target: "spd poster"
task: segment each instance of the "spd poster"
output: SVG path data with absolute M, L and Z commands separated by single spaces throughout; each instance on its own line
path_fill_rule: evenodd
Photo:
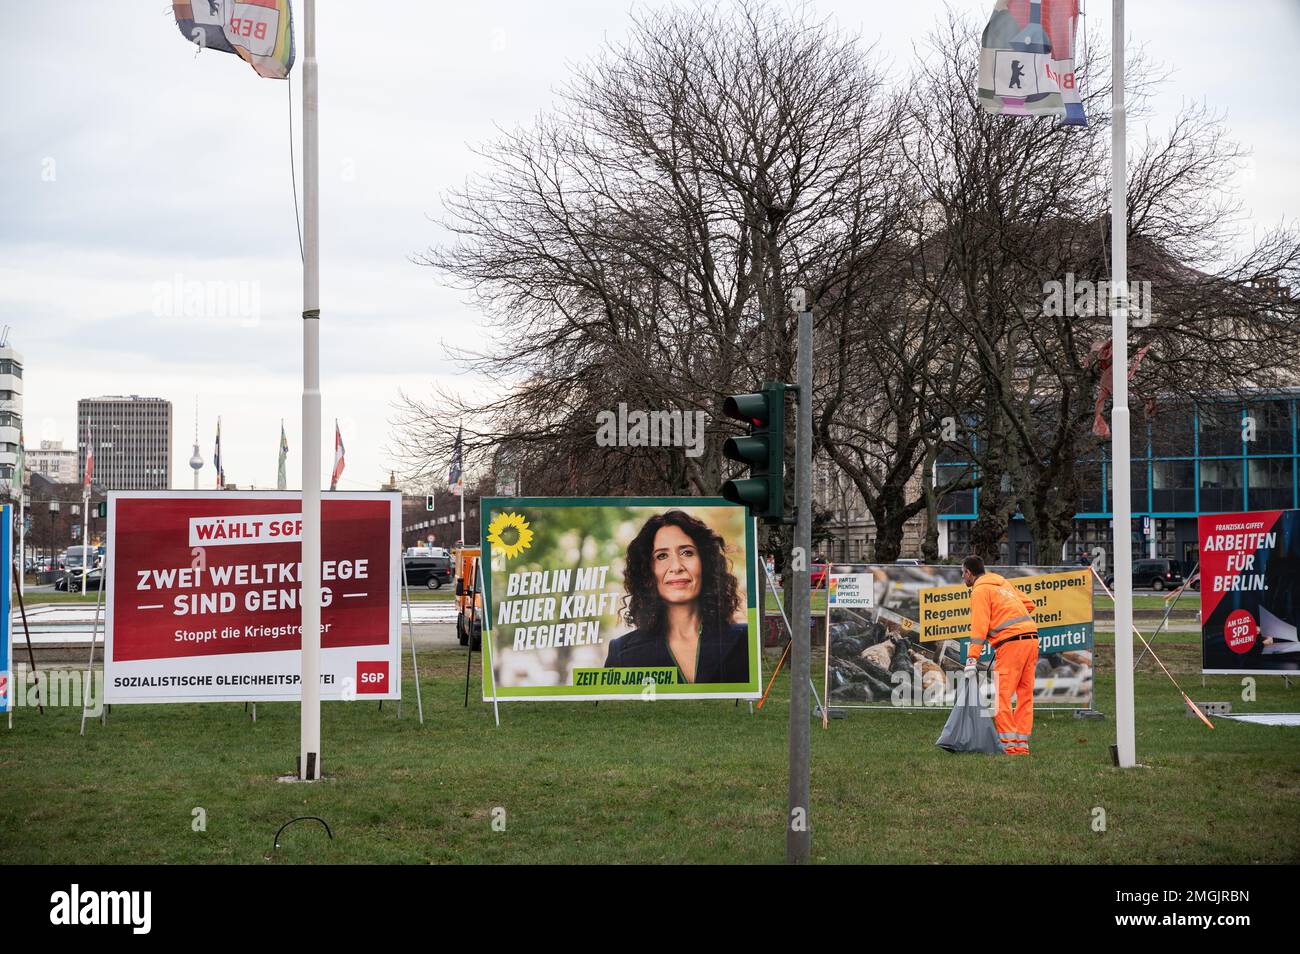
M 1296 638 L 1300 617 L 1300 510 L 1287 510 L 1201 516 L 1199 520 L 1203 671 L 1208 674 L 1247 674 L 1300 671 L 1300 639 Z

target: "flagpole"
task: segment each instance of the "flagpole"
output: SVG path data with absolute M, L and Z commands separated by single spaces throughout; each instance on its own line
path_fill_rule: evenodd
M 24 594 L 26 569 L 25 548 L 25 495 L 23 486 L 20 480 L 19 489 L 19 554 L 20 570 L 18 582 L 18 590 L 20 595 Z
M 84 597 L 87 591 L 88 559 L 88 518 L 90 498 L 90 488 L 88 482 L 83 489 L 83 504 L 82 508 L 83 522 L 81 543 L 82 555 L 82 569 L 81 592 Z
M 1113 0 L 1112 28 L 1111 285 L 1113 360 L 1112 410 L 1113 530 L 1115 596 L 1114 616 L 1116 716 L 1116 745 L 1118 766 L 1126 768 L 1136 765 L 1132 625 L 1130 426 L 1128 399 L 1128 316 L 1125 83 L 1124 44 L 1124 0 Z
M 26 560 L 25 555 L 25 494 L 24 485 L 26 472 L 25 451 L 25 437 L 20 429 L 20 446 L 19 450 L 21 467 L 18 478 L 19 552 L 19 564 L 18 591 L 21 598 L 25 589 Z
M 87 434 L 87 462 L 83 479 L 83 503 L 82 507 L 83 523 L 81 539 L 82 559 L 82 578 L 81 592 L 84 597 L 87 590 L 87 575 L 88 553 L 87 549 L 88 517 L 91 483 L 93 471 L 93 436 L 88 427 Z
M 321 400 L 319 376 L 319 235 L 318 86 L 315 26 L 316 0 L 304 0 L 303 133 L 303 237 L 304 241 L 303 294 L 302 494 L 301 717 L 299 779 L 315 780 L 321 776 L 320 725 L 321 462 Z

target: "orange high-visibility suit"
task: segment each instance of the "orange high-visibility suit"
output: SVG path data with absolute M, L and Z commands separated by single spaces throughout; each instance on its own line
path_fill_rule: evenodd
M 986 572 L 975 579 L 971 594 L 972 635 L 968 651 L 968 662 L 978 658 L 986 642 L 991 643 L 995 654 L 994 664 L 997 698 L 994 721 L 1004 752 L 1009 755 L 1028 755 L 1033 719 L 1033 694 L 1035 669 L 1039 653 L 1033 601 L 997 574 Z M 1012 709 L 1013 694 L 1016 700 L 1016 708 Z

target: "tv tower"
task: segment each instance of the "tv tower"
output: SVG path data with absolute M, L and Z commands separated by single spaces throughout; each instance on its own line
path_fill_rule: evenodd
M 193 489 L 197 491 L 199 488 L 199 474 L 204 465 L 204 461 L 201 455 L 198 440 L 198 402 L 196 396 L 195 425 L 193 453 L 190 459 L 189 464 L 193 472 Z

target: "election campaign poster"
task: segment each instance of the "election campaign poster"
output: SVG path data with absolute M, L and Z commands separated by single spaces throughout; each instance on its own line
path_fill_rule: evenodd
M 825 616 L 825 651 L 823 663 L 823 696 L 829 700 L 831 696 L 831 625 L 835 622 L 843 622 L 847 619 L 852 620 L 856 614 L 845 615 L 845 611 L 863 610 L 870 609 L 874 604 L 874 576 L 868 572 L 854 572 L 852 567 L 836 565 L 829 568 L 827 575 L 827 606 Z M 829 707 L 824 705 L 821 709 L 823 726 L 828 725 Z
M 760 661 L 754 526 L 745 509 L 713 498 L 516 498 L 485 498 L 481 503 L 485 612 L 483 700 L 593 700 L 623 698 L 759 698 Z
M 1208 674 L 1258 674 L 1262 672 L 1290 673 L 1300 669 L 1300 639 L 1296 636 L 1300 620 L 1300 509 L 1211 515 L 1198 517 L 1200 560 L 1203 671 Z
M 832 609 L 848 607 L 861 608 L 870 608 L 874 602 L 874 577 L 868 573 L 837 573 L 832 570 L 829 575 L 827 605 Z
M 12 642 L 12 610 L 11 603 L 13 546 L 12 535 L 14 508 L 9 504 L 0 505 L 0 551 L 7 557 L 0 561 L 0 621 L 0 714 L 9 713 L 13 710 L 17 691 L 13 681 Z
M 960 565 L 881 565 L 832 567 L 831 576 L 869 574 L 873 583 L 872 603 L 867 607 L 834 609 L 828 621 L 829 645 L 827 698 L 831 704 L 851 708 L 903 708 L 952 707 L 965 660 L 970 634 L 970 592 L 961 581 Z M 1093 688 L 1093 619 L 1091 570 L 1018 566 L 989 568 L 1034 599 L 1040 654 L 1035 673 L 1034 705 L 1049 708 L 1091 707 Z M 981 668 L 992 662 L 992 650 L 986 647 L 980 661 Z
M 300 700 L 301 646 L 301 496 L 295 492 L 169 492 L 121 491 L 109 493 L 108 516 L 105 671 L 107 703 L 258 701 Z M 321 699 L 400 699 L 399 593 L 400 495 L 396 493 L 338 493 L 325 494 L 322 503 Z

